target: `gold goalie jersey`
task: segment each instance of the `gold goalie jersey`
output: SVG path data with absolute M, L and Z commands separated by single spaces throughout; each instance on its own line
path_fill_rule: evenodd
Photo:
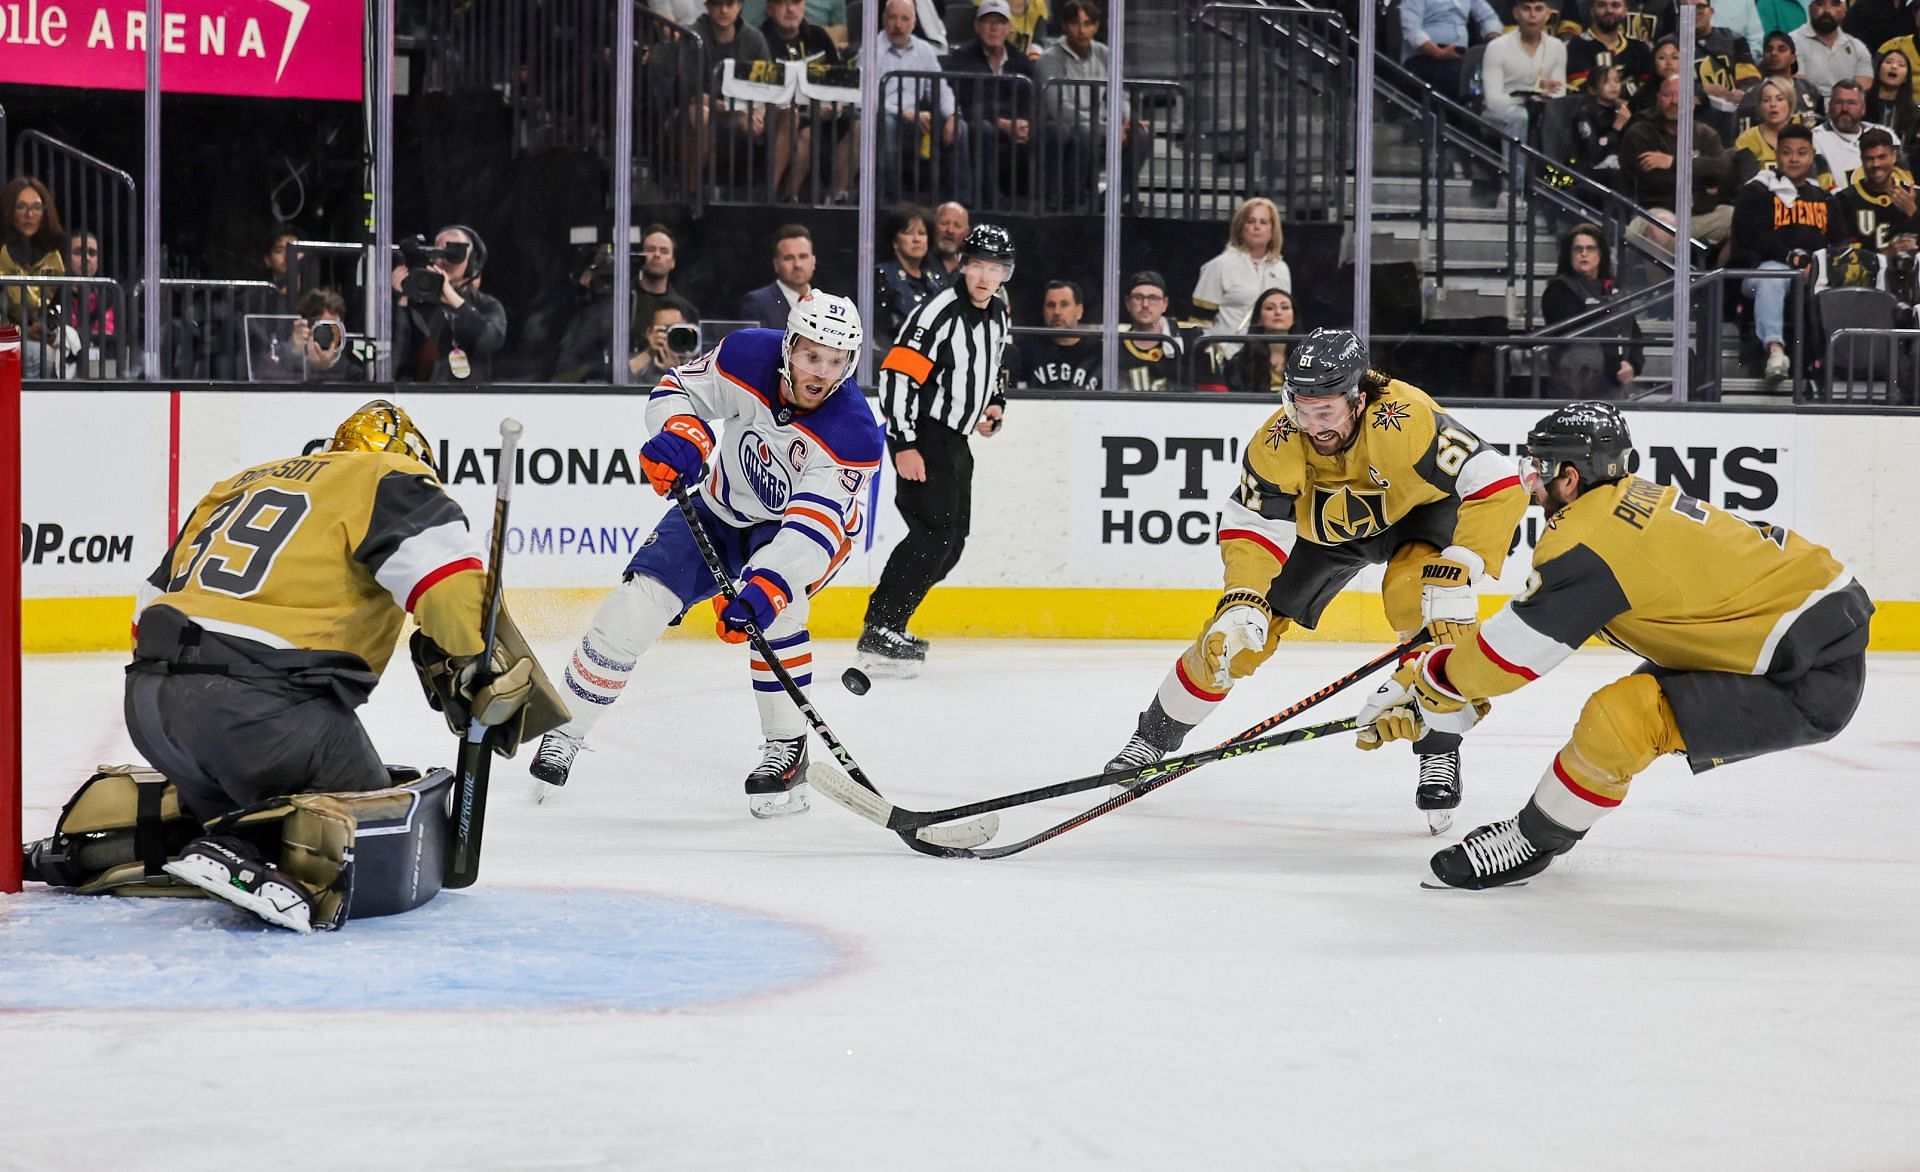
M 1828 550 L 1776 525 L 1743 520 L 1667 486 L 1630 476 L 1587 492 L 1553 517 L 1537 546 L 1527 591 L 1480 627 L 1476 640 L 1454 648 L 1446 662 L 1448 680 L 1468 696 L 1485 697 L 1509 692 L 1547 672 L 1595 634 L 1662 667 L 1685 671 L 1714 671 L 1754 675 L 1795 672 L 1820 661 L 1820 652 L 1846 639 L 1864 640 L 1863 626 L 1872 608 L 1850 573 Z M 1845 590 L 1859 595 L 1859 605 L 1813 609 L 1815 602 Z
M 1219 533 L 1228 589 L 1245 588 L 1265 592 L 1290 555 L 1295 538 L 1330 547 L 1377 537 L 1418 507 L 1450 500 L 1459 502 L 1453 545 L 1478 574 L 1498 575 L 1528 501 L 1512 460 L 1484 443 L 1419 389 L 1394 379 L 1365 406 L 1354 442 L 1339 454 L 1322 457 L 1279 410 L 1247 445 L 1242 483 L 1230 502 Z
M 207 630 L 286 650 L 350 653 L 380 674 L 394 649 L 406 613 L 413 612 L 429 635 L 452 655 L 481 651 L 480 621 L 484 574 L 481 556 L 462 511 L 424 465 L 403 453 L 325 452 L 259 465 L 220 482 L 199 502 L 141 593 L 140 607 L 169 606 Z

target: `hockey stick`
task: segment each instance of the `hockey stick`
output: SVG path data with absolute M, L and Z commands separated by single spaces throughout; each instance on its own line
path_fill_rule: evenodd
M 847 749 L 815 709 L 805 692 L 798 686 L 757 625 L 749 622 L 744 629 L 752 645 L 806 720 L 841 765 L 840 776 L 878 798 L 878 792 Z M 957 852 L 989 842 L 997 830 L 998 818 L 990 816 L 951 825 L 903 830 L 899 835 L 910 847 L 923 853 L 963 858 Z M 672 496 L 722 594 L 730 601 L 737 600 L 737 591 L 709 537 L 693 509 L 693 502 L 682 481 L 672 484 Z
M 915 811 L 898 808 L 837 778 L 823 761 L 809 770 L 809 780 L 828 798 L 881 825 L 903 834 L 946 819 L 965 817 L 1110 785 L 1133 785 L 1126 792 L 1026 840 L 1000 847 L 951 852 L 959 857 L 998 858 L 1030 848 L 1134 800 L 1202 765 L 1357 728 L 1353 718 L 1269 734 L 1269 729 L 1304 712 L 1406 654 L 1428 639 L 1424 630 L 1402 644 L 1378 656 L 1298 702 L 1213 748 L 1127 770 L 1099 774 L 943 810 Z
M 465 888 L 477 880 L 492 754 L 484 739 L 488 728 L 470 715 L 467 734 L 459 743 L 456 781 L 453 796 L 454 822 L 445 865 L 443 887 Z M 496 460 L 496 493 L 485 592 L 486 604 L 483 649 L 475 665 L 471 687 L 476 692 L 490 681 L 503 591 L 503 569 L 508 511 L 516 469 L 516 452 L 524 427 L 510 417 L 499 424 L 502 444 Z

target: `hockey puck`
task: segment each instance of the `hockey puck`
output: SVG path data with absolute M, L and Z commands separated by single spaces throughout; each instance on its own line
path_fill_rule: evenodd
M 843 671 L 841 678 L 842 684 L 849 692 L 857 696 L 863 696 L 870 690 L 871 684 L 870 678 L 862 671 L 854 667 L 849 667 Z

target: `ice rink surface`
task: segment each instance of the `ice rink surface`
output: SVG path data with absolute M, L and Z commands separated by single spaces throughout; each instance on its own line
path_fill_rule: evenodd
M 1920 656 L 1878 656 L 1855 724 L 1833 743 L 1694 777 L 1676 760 L 1658 762 L 1582 846 L 1525 888 L 1479 894 L 1420 889 L 1432 841 L 1412 803 L 1412 758 L 1329 739 L 1212 766 L 1031 852 L 1001 861 L 932 860 L 822 799 L 806 815 L 763 824 L 746 816 L 740 783 L 759 746 L 743 652 L 702 638 L 660 644 L 553 802 L 531 805 L 523 758 L 496 765 L 481 883 L 413 914 L 303 939 L 210 904 L 85 900 L 46 891 L 0 900 L 0 1168 L 1057 1169 L 1920 1169 Z M 907 805 L 950 804 L 1088 773 L 1118 747 L 1176 649 L 1164 643 L 945 642 L 922 677 L 851 697 L 836 682 L 848 645 L 815 646 L 821 709 L 887 795 Z M 28 836 L 43 834 L 91 764 L 132 757 L 119 714 L 121 656 L 31 657 L 26 664 Z M 1517 810 L 1594 687 L 1632 668 L 1627 657 L 1591 649 L 1498 707 L 1466 744 L 1466 797 L 1452 836 Z M 1369 658 L 1377 648 L 1290 644 L 1193 743 L 1221 740 Z M 388 761 L 451 765 L 453 743 L 399 663 L 366 712 Z M 1098 801 L 1099 791 L 1006 816 L 1004 843 Z M 1365 686 L 1314 713 L 1325 719 L 1357 708 Z

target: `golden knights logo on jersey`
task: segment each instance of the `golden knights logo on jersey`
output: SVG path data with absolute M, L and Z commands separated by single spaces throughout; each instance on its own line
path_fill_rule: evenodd
M 1313 489 L 1312 516 L 1316 538 L 1321 544 L 1334 545 L 1365 539 L 1385 531 L 1387 523 L 1384 491 L 1359 490 L 1344 486 L 1332 489 L 1315 485 Z

